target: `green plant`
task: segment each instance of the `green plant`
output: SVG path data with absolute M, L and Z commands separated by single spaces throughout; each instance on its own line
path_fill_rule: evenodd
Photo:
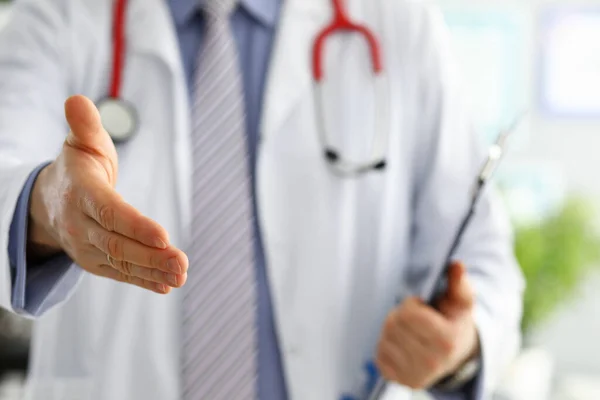
M 515 233 L 515 246 L 516 256 L 522 268 L 527 284 L 524 300 L 524 313 L 522 323 L 523 332 L 527 335 L 535 327 L 545 320 L 563 303 L 575 295 L 580 284 L 592 270 L 600 267 L 600 239 L 594 227 L 596 219 L 593 213 L 593 208 L 585 201 L 579 198 L 571 198 L 554 214 L 534 226 L 517 226 Z

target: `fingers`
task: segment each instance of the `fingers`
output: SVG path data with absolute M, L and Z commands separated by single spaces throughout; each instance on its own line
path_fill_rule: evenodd
M 412 379 L 405 374 L 410 370 L 406 367 L 408 358 L 401 349 L 396 346 L 389 340 L 382 340 L 379 345 L 377 350 L 376 363 L 378 369 L 381 374 L 387 381 L 396 382 L 401 384 L 405 384 Z
M 126 275 L 140 278 L 149 281 L 157 283 L 163 283 L 175 288 L 183 287 L 187 279 L 187 274 L 178 274 L 161 271 L 153 268 L 149 268 L 123 261 L 114 260 L 109 255 L 108 260 L 113 268 Z
M 449 323 L 437 312 L 423 303 L 419 300 L 415 298 L 408 298 L 403 305 L 403 306 L 392 312 L 388 318 L 396 331 L 395 335 L 402 335 L 403 339 L 396 339 L 396 341 L 401 342 L 409 336 L 414 340 L 416 349 L 423 348 L 427 349 L 427 353 L 436 354 L 445 358 L 453 349 L 453 339 L 452 335 L 453 331 Z
M 93 194 L 87 194 L 81 198 L 80 206 L 83 213 L 90 217 L 100 225 L 104 230 L 117 233 L 147 246 L 154 247 L 158 249 L 166 249 L 169 243 L 169 239 L 166 230 L 153 220 L 142 215 L 139 211 L 129 204 L 124 201 L 113 189 L 107 186 L 105 190 L 98 190 Z M 115 258 L 122 259 L 112 254 Z
M 165 249 L 159 249 L 146 246 L 138 242 L 116 233 L 105 230 L 92 221 L 89 221 L 87 230 L 89 243 L 105 254 L 111 257 L 113 264 L 126 266 L 135 265 L 148 268 L 157 269 L 164 272 L 177 274 L 181 275 L 186 273 L 188 266 L 187 256 L 182 251 L 171 246 Z M 117 264 L 114 262 L 127 262 Z
M 429 346 L 433 347 L 434 350 L 445 353 L 452 342 L 452 331 L 449 322 L 441 315 L 437 311 L 423 303 L 418 298 L 408 298 L 403 305 L 397 312 L 396 323 L 402 327 L 410 327 L 410 330 Z
M 443 375 L 456 347 L 455 329 L 443 316 L 417 298 L 408 298 L 399 307 L 389 314 L 385 322 L 378 349 L 378 365 L 382 374 L 387 378 L 415 389 L 420 389 L 432 384 Z
M 387 380 L 394 381 L 414 389 L 418 389 L 426 387 L 432 383 L 431 380 L 443 367 L 440 357 L 430 351 L 425 347 L 412 335 L 405 333 L 398 335 L 396 341 L 385 339 L 381 341 L 378 347 L 377 360 L 381 373 Z M 401 347 L 398 343 L 402 343 Z
M 125 261 L 120 260 L 116 260 L 95 248 L 94 251 L 95 265 L 108 265 L 125 275 L 140 278 L 144 280 L 156 283 L 162 283 L 174 288 L 178 288 L 183 286 L 187 279 L 187 274 L 176 274 L 142 266 Z
M 161 294 L 167 294 L 171 291 L 170 287 L 164 284 L 154 282 L 142 279 L 138 277 L 123 274 L 112 267 L 107 265 L 100 265 L 94 268 L 93 273 L 99 276 L 108 278 L 117 281 L 130 284 Z
M 453 342 L 448 327 L 441 328 L 437 331 L 430 331 L 422 329 L 420 325 L 416 322 L 411 321 L 411 318 L 406 318 L 398 321 L 398 329 L 403 333 L 402 338 L 407 344 L 411 343 L 413 348 L 421 354 L 426 354 L 433 356 L 445 357 L 451 352 Z
M 182 275 L 164 272 L 157 269 L 149 268 L 123 261 L 116 260 L 101 251 L 92 245 L 88 244 L 86 249 L 79 252 L 80 265 L 88 271 L 95 274 L 100 273 L 105 277 L 119 277 L 118 281 L 131 283 L 157 292 L 164 293 L 162 284 L 174 288 L 178 288 L 183 286 L 187 279 L 187 274 Z M 120 274 L 108 273 L 105 270 L 108 266 Z

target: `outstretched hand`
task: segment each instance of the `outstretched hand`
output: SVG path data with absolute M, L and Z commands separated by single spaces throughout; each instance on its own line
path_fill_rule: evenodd
M 57 159 L 41 171 L 34 185 L 30 207 L 31 222 L 30 233 L 30 247 L 66 252 L 77 264 L 90 273 L 138 286 L 162 294 L 169 293 L 172 287 L 180 287 L 186 282 L 188 261 L 184 253 L 170 244 L 168 235 L 165 229 L 124 201 L 115 189 L 118 171 L 117 152 L 110 137 L 102 126 L 99 114 L 93 102 L 82 96 L 73 96 L 65 102 L 65 114 L 71 130 Z

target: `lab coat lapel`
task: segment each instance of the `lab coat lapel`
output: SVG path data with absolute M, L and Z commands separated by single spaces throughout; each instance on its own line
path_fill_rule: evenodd
M 165 62 L 172 71 L 181 68 L 181 59 L 179 51 L 178 40 L 168 5 L 166 1 L 162 0 L 135 0 L 130 2 L 127 11 L 127 34 L 128 44 L 130 47 L 129 51 L 157 56 L 161 61 Z
M 312 84 L 311 64 L 312 44 L 317 34 L 327 23 L 332 16 L 330 2 L 326 0 L 285 0 L 282 5 L 281 16 L 274 46 L 265 92 L 265 97 L 260 131 L 262 140 L 266 140 L 279 129 L 301 98 L 308 93 Z
M 174 132 L 165 132 L 165 134 L 172 134 L 174 138 L 174 153 L 175 170 L 174 177 L 177 181 L 178 205 L 180 224 L 183 241 L 190 237 L 189 232 L 189 225 L 191 209 L 191 164 L 190 141 L 190 113 L 188 93 L 178 40 L 173 20 L 167 2 L 163 0 L 135 0 L 130 2 L 128 9 L 127 22 L 128 51 L 134 54 L 152 57 L 165 65 L 165 78 L 170 84 L 171 90 L 165 93 L 157 92 L 156 96 L 167 96 L 170 100 L 165 102 L 167 106 L 163 118 L 171 118 Z M 186 243 L 180 243 L 181 247 Z M 151 87 L 149 93 L 153 92 Z

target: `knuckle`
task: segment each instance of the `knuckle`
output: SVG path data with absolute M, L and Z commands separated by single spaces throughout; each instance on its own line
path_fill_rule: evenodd
M 134 265 L 129 262 L 123 261 L 122 264 L 123 273 L 130 276 L 134 276 Z
M 107 205 L 100 205 L 98 208 L 98 218 L 101 225 L 106 229 L 110 231 L 114 231 L 115 225 L 115 213 L 113 208 Z
M 148 265 L 153 268 L 159 268 L 161 264 L 161 260 L 159 259 L 158 255 L 153 252 L 150 252 L 147 257 L 148 259 Z
M 101 249 L 104 247 L 103 244 L 103 235 L 101 235 L 98 231 L 94 229 L 90 229 L 87 233 L 89 243 Z
M 134 274 L 134 265 L 131 263 L 126 261 L 118 260 L 117 261 L 113 261 L 113 263 L 114 267 L 122 273 L 128 276 L 133 276 Z
M 106 249 L 109 255 L 117 260 L 123 260 L 123 241 L 119 238 L 115 236 L 111 235 L 106 235 Z

